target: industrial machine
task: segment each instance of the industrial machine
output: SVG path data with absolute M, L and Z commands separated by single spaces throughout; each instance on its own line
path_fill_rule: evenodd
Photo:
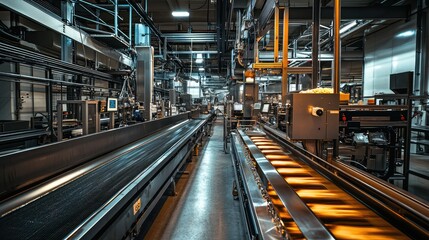
M 64 133 L 69 137 L 89 134 L 96 133 L 100 131 L 100 119 L 98 106 L 99 102 L 95 101 L 87 100 L 89 101 L 81 100 L 67 100 L 63 101 L 57 101 L 57 140 L 59 141 L 63 140 Z M 117 102 L 108 102 L 107 110 L 110 106 L 111 111 L 115 107 L 117 110 Z
M 407 106 L 389 105 L 349 105 L 340 107 L 340 112 L 338 121 L 340 130 L 340 140 L 343 146 L 340 150 L 340 154 L 344 162 L 371 173 L 383 179 L 387 180 L 392 177 L 398 178 L 401 174 L 396 171 L 397 165 L 402 165 L 403 159 L 401 152 L 406 137 L 407 119 Z
M 298 140 L 316 139 L 323 140 L 332 140 L 338 138 L 338 118 L 339 94 L 324 94 L 302 93 L 293 93 L 288 95 L 287 94 L 286 107 L 286 133 L 291 139 Z
M 174 177 L 204 135 L 210 116 L 190 120 L 191 112 L 171 117 L 167 117 L 160 120 L 145 122 L 40 147 L 30 151 L 25 151 L 0 157 L 1 178 L 0 183 L 0 233 L 2 239 L 129 239 L 136 235 L 144 221 L 167 189 L 173 189 Z

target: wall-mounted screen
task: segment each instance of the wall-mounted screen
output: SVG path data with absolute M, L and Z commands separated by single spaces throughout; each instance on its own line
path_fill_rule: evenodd
M 270 104 L 268 103 L 264 103 L 266 104 L 263 104 L 261 111 L 261 113 L 269 113 L 270 108 Z
M 107 111 L 117 111 L 118 109 L 117 98 L 107 98 Z

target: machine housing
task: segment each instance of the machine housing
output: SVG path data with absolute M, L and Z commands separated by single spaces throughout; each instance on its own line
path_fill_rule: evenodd
M 310 139 L 323 140 L 332 140 L 338 138 L 338 131 L 339 125 L 338 121 L 339 113 L 339 94 L 292 93 L 286 96 L 286 133 L 291 139 L 298 140 L 306 140 Z

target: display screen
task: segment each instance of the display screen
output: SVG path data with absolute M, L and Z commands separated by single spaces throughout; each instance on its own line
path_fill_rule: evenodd
M 254 109 L 260 110 L 261 108 L 261 103 L 260 102 L 256 102 L 255 104 L 254 102 Z
M 269 113 L 270 105 L 269 103 L 264 103 L 266 104 L 263 104 L 261 111 L 261 113 Z
M 243 109 L 243 105 L 241 104 L 234 104 L 233 107 L 234 105 L 233 109 L 234 107 L 234 111 L 242 111 Z
M 107 111 L 116 111 L 118 110 L 117 103 L 117 99 L 115 98 L 107 98 Z

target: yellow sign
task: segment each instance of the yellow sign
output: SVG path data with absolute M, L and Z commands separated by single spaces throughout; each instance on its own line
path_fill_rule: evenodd
M 134 203 L 133 208 L 133 212 L 135 216 L 136 214 L 140 209 L 141 207 L 141 200 L 139 197 L 138 200 Z

